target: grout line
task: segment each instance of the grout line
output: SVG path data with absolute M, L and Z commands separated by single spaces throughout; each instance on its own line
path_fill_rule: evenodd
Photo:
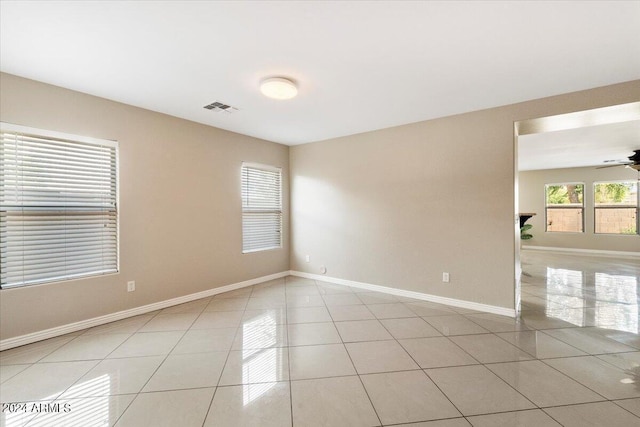
M 339 330 L 336 326 L 331 313 L 327 305 L 326 308 L 332 320 L 333 325 L 336 330 L 341 341 L 341 345 L 342 345 L 350 361 L 356 376 L 357 376 L 371 406 L 379 422 L 379 425 L 382 426 L 383 424 L 377 410 L 365 385 L 354 363 L 351 355 L 346 347 L 345 343 Z M 360 298 L 356 296 L 357 299 L 360 300 Z M 325 303 L 326 306 L 326 300 Z
M 288 298 L 286 290 L 287 280 L 288 275 L 284 278 L 285 288 L 285 326 L 284 328 L 286 336 L 287 350 L 287 361 L 288 377 L 289 393 L 290 413 L 291 427 L 295 426 L 294 425 L 294 417 L 293 400 L 291 366 L 291 357 L 289 335 L 289 325 Z

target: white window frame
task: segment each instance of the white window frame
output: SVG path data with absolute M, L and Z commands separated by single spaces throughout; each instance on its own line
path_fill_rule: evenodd
M 242 253 L 245 254 L 282 248 L 283 220 L 282 197 L 282 168 L 263 164 L 248 162 L 242 162 L 240 176 L 241 174 L 241 194 L 242 216 Z M 245 186 L 250 184 L 245 182 L 245 169 L 261 170 L 272 173 L 277 173 L 279 182 L 277 198 L 278 200 L 273 207 L 266 208 L 249 206 L 249 200 L 246 191 Z M 259 215 L 264 214 L 266 223 L 273 222 L 273 215 L 277 218 L 275 228 L 272 232 L 274 234 L 266 239 L 268 240 L 260 244 L 255 239 L 255 235 L 251 235 L 249 216 Z M 274 237 L 277 233 L 277 241 L 276 243 Z
M 0 238 L 2 246 L 2 277 L 0 288 L 5 289 L 119 273 L 119 198 L 118 142 L 0 122 L 3 140 L 0 149 L 1 162 L 0 203 Z M 84 160 L 80 154 L 71 160 L 90 172 L 74 171 L 72 175 L 55 160 L 76 152 L 83 152 Z M 68 226 L 82 228 L 87 232 L 80 239 L 69 239 L 68 233 L 73 229 Z M 93 180 L 91 187 L 85 184 L 101 174 L 109 177 L 102 180 L 108 184 L 108 191 L 99 179 Z M 19 223 L 28 224 L 37 222 L 36 228 L 20 227 Z M 14 142 L 10 139 L 3 139 L 7 134 L 16 141 L 24 137 L 28 142 Z M 24 229 L 32 235 L 28 245 L 25 234 Z M 24 159 L 32 162 L 31 168 L 25 168 Z M 34 154 L 38 150 L 49 153 L 38 156 Z M 100 146 L 102 150 L 92 151 L 91 146 Z M 64 194 L 65 185 L 69 185 L 70 190 Z M 46 228 L 48 232 L 47 237 L 41 230 Z M 91 160 L 83 165 L 88 155 Z M 44 202 L 37 201 L 41 194 Z M 92 156 L 96 156 L 101 160 L 93 160 Z M 24 161 L 18 162 L 19 154 Z M 63 149 L 64 144 L 72 148 Z M 29 195 L 24 191 L 30 187 Z M 53 165 L 47 169 L 46 163 Z
M 593 216 L 594 220 L 593 229 L 593 233 L 596 235 L 621 236 L 638 236 L 640 233 L 640 181 L 637 182 L 636 187 L 637 191 L 636 198 L 635 212 L 636 220 L 636 234 L 614 233 L 597 232 L 597 209 L 609 209 L 601 206 L 596 206 L 596 187 L 598 184 L 621 183 L 635 183 L 636 181 L 632 179 L 624 179 L 622 180 L 616 180 L 594 181 L 592 186 L 593 208 Z M 621 205 L 619 208 L 633 209 L 633 207 Z
M 584 234 L 586 230 L 586 221 L 585 217 L 586 209 L 586 195 L 587 187 L 585 182 L 560 182 L 556 183 L 544 183 L 544 196 L 543 203 L 544 201 L 545 224 L 545 233 L 574 234 Z M 562 186 L 565 185 L 582 185 L 583 190 L 582 199 L 583 197 L 581 209 L 582 229 L 581 231 L 553 231 L 548 229 L 549 226 L 548 221 L 548 209 L 563 209 L 556 206 L 549 207 L 547 203 L 547 191 L 548 187 L 553 186 Z M 578 207 L 573 207 L 574 209 L 578 209 Z M 565 209 L 572 209 L 569 207 Z

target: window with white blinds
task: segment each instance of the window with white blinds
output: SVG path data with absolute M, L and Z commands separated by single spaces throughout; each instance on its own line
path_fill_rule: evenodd
M 79 137 L 4 123 L 0 124 L 0 287 L 5 288 L 118 272 L 117 189 L 117 142 Z
M 281 169 L 264 165 L 242 163 L 241 177 L 243 241 L 243 253 L 279 248 L 282 247 L 282 204 Z

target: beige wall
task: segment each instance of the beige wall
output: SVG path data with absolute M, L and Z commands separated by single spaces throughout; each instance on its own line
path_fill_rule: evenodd
M 0 292 L 0 339 L 9 338 L 290 269 L 318 273 L 320 265 L 327 265 L 327 275 L 510 308 L 514 307 L 514 158 L 513 125 L 516 121 L 640 100 L 640 83 L 634 82 L 310 144 L 291 148 L 5 74 L 0 74 L 0 120 L 11 123 L 120 141 L 120 274 L 9 290 Z M 241 255 L 241 225 L 239 189 L 239 170 L 242 160 L 282 166 L 284 175 L 285 224 L 289 224 L 289 181 L 291 185 L 291 253 L 288 246 L 289 230 L 285 225 L 284 249 L 246 255 Z M 441 271 L 451 272 L 451 284 L 441 284 Z M 126 293 L 127 280 L 136 280 L 137 291 Z M 311 263 L 304 262 L 305 254 L 311 255 Z
M 527 222 L 534 225 L 530 232 L 534 237 L 522 244 L 528 246 L 536 246 L 585 249 L 640 252 L 640 235 L 610 235 L 594 233 L 594 216 L 593 183 L 601 181 L 629 180 L 633 181 L 638 179 L 638 172 L 628 168 L 620 167 L 602 169 L 590 168 L 578 168 L 526 171 L 519 173 L 519 203 L 521 212 L 534 212 L 538 214 Z M 545 184 L 562 183 L 564 182 L 584 182 L 585 189 L 584 233 L 561 233 L 545 232 L 545 203 L 544 188 Z
M 5 122 L 75 134 L 119 141 L 120 193 L 120 273 L 115 275 L 6 290 L 0 292 L 0 337 L 4 339 L 177 297 L 289 269 L 288 228 L 289 217 L 288 202 L 288 147 L 87 95 L 6 74 L 0 74 L 0 119 Z M 284 249 L 241 255 L 241 236 L 240 165 L 243 160 L 283 167 L 285 227 Z M 125 283 L 130 280 L 136 280 L 136 292 L 127 293 Z
M 514 156 L 514 122 L 529 119 L 631 102 L 640 100 L 640 83 L 637 81 L 465 114 L 293 147 L 290 148 L 292 233 L 291 270 L 320 274 L 320 265 L 326 266 L 328 276 L 341 278 L 509 308 L 514 308 L 515 245 Z M 450 272 L 451 283 L 441 283 L 441 273 Z M 306 263 L 304 257 L 309 254 L 312 262 Z

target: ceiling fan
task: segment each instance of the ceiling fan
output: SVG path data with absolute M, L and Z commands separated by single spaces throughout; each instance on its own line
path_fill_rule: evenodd
M 628 161 L 618 161 L 617 163 L 598 167 L 595 169 L 610 168 L 610 167 L 625 166 L 634 169 L 640 173 L 640 149 L 634 150 L 634 154 L 628 157 Z

